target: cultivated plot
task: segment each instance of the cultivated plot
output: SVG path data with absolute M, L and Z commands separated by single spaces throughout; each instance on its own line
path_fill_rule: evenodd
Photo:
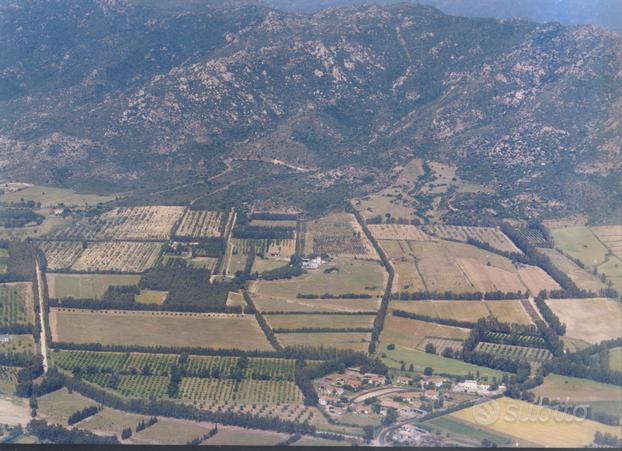
M 142 207 L 121 207 L 113 209 L 99 216 L 82 220 L 54 234 L 55 238 L 87 240 L 156 240 L 163 241 L 169 239 L 173 229 L 177 222 L 181 220 L 185 207 L 163 206 L 146 206 Z
M 31 283 L 10 283 L 8 284 L 0 284 L 0 328 L 23 325 L 34 324 L 34 318 L 33 295 Z
M 145 271 L 154 265 L 160 254 L 162 247 L 162 243 L 150 242 L 127 242 L 95 242 L 89 244 L 72 266 L 72 270 L 78 272 L 104 272 L 108 271 L 113 272 L 140 273 Z
M 414 225 L 400 224 L 369 224 L 367 227 L 376 240 L 391 240 L 414 241 L 437 241 L 435 238 L 429 235 L 420 228 Z
M 518 253 L 522 253 L 518 247 L 497 227 L 485 227 L 463 226 L 445 225 L 439 224 L 437 225 L 428 225 L 423 229 L 431 234 L 446 239 L 450 239 L 465 242 L 470 239 L 485 243 L 503 252 Z
M 106 345 L 127 345 L 150 346 L 190 347 L 254 350 L 272 350 L 272 349 L 253 315 L 243 315 L 138 311 L 96 311 L 73 309 L 63 309 L 51 308 L 50 313 L 50 323 L 53 341 L 58 342 L 91 343 L 100 343 Z
M 35 244 L 44 254 L 47 265 L 47 269 L 51 271 L 60 270 L 66 270 L 70 268 L 79 257 L 85 248 L 83 242 L 71 241 L 40 241 Z
M 306 232 L 304 254 L 323 254 L 353 256 L 370 257 L 377 258 L 376 252 L 353 215 L 346 213 L 335 213 L 323 218 L 306 222 L 305 227 Z
M 225 223 L 227 215 L 221 212 L 216 211 L 196 210 L 188 210 L 184 216 L 182 221 L 175 233 L 176 237 L 185 238 L 200 239 L 221 237 L 224 231 Z
M 593 299 L 550 299 L 545 302 L 560 319 L 561 322 L 566 324 L 566 336 L 570 338 L 579 339 L 595 344 L 605 340 L 622 337 L 622 302 L 612 299 L 597 298 Z
M 622 258 L 622 225 L 611 225 L 609 226 L 597 226 L 589 228 L 618 258 Z

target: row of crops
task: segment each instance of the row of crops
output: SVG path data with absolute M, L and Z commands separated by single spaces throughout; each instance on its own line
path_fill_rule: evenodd
M 510 334 L 499 332 L 486 332 L 484 335 L 483 340 L 489 342 L 510 345 L 530 347 L 546 348 L 546 342 L 542 337 L 531 335 Z
M 14 325 L 25 325 L 30 323 L 27 310 L 25 305 L 25 301 L 22 295 L 21 290 L 18 286 L 4 285 L 0 285 L 0 327 L 6 327 Z
M 302 393 L 294 383 L 290 381 L 270 380 L 266 381 L 250 380 L 215 379 L 192 377 L 183 377 L 180 384 L 180 398 L 189 401 L 205 401 L 235 403 L 300 403 L 303 399 Z M 170 379 L 166 376 L 118 375 L 110 373 L 97 373 L 95 374 L 84 374 L 81 378 L 104 387 L 114 389 L 124 396 L 130 398 L 155 399 L 166 398 Z
M 181 397 L 188 400 L 241 402 L 254 403 L 298 403 L 303 401 L 303 394 L 294 383 L 289 381 L 278 381 L 274 380 L 268 381 L 244 380 L 240 381 L 217 379 L 189 378 L 183 378 L 180 387 Z
M 504 344 L 494 343 L 480 342 L 476 348 L 476 351 L 488 353 L 497 355 L 513 359 L 523 360 L 535 362 L 541 362 L 551 358 L 551 354 L 547 349 L 508 345 Z
M 126 374 L 144 374 L 165 376 L 169 374 L 172 366 L 180 363 L 180 356 L 168 354 L 134 353 L 79 351 L 59 351 L 54 354 L 54 360 L 59 367 L 68 371 L 73 371 L 79 367 L 83 372 L 92 373 L 100 372 Z M 238 366 L 239 357 L 215 356 L 189 356 L 184 366 L 184 375 L 194 377 L 227 379 Z M 294 380 L 294 360 L 271 358 L 249 358 L 244 374 L 245 379 Z

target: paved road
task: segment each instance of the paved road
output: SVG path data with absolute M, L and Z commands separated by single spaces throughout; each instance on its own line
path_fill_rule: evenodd
M 387 437 L 389 437 L 392 432 L 399 428 L 403 426 L 417 421 L 418 418 L 410 418 L 394 424 L 383 429 L 376 438 L 373 442 L 373 445 L 378 446 L 387 446 Z
M 395 387 L 380 387 L 359 394 L 351 399 L 351 402 L 355 403 L 359 403 L 371 398 L 398 392 L 411 391 L 415 390 L 415 388 Z
M 43 368 L 45 374 L 48 370 L 48 359 L 47 338 L 45 324 L 45 316 L 43 296 L 44 288 L 43 278 L 44 276 L 40 268 L 39 262 L 37 260 L 36 265 L 36 270 L 39 304 L 39 315 L 41 331 L 40 336 L 40 341 L 41 353 L 43 357 Z

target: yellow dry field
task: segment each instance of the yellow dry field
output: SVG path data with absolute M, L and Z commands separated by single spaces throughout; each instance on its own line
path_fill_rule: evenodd
M 133 434 L 127 443 L 136 444 L 156 445 L 160 444 L 173 445 L 184 445 L 189 441 L 202 436 L 210 431 L 214 426 L 213 424 L 204 422 L 196 422 L 185 420 L 169 418 L 160 418 L 157 423 L 137 433 Z
M 610 226 L 599 226 L 591 227 L 592 232 L 619 258 L 622 258 L 622 225 L 612 225 Z
M 298 225 L 296 220 L 268 220 L 252 219 L 250 223 L 251 226 L 272 227 L 285 227 L 294 228 Z
M 304 250 L 304 254 L 323 254 L 374 258 L 378 258 L 377 254 L 371 243 L 367 238 L 360 225 L 353 214 L 347 213 L 334 213 L 330 215 L 319 219 L 306 222 L 304 226 L 306 231 L 304 239 L 305 245 Z
M 417 241 L 436 241 L 436 239 L 426 233 L 418 227 L 414 225 L 400 224 L 369 224 L 368 229 L 376 240 L 399 240 L 410 241 L 408 240 Z
M 228 294 L 226 304 L 228 306 L 242 306 L 246 305 L 246 303 L 244 297 L 242 293 L 238 292 L 229 291 Z
M 276 334 L 277 339 L 281 345 L 285 347 L 290 346 L 302 346 L 347 349 L 364 352 L 368 350 L 369 345 L 371 338 L 371 333 L 359 332 L 326 332 L 324 333 L 292 333 Z
M 518 268 L 518 272 L 520 279 L 533 295 L 535 296 L 543 290 L 557 290 L 561 289 L 558 283 L 549 276 L 545 271 L 538 267 L 526 265 L 522 265 Z
M 263 258 L 257 255 L 254 260 L 252 269 L 252 273 L 260 273 L 267 271 L 273 270 L 279 268 L 289 265 L 289 259 L 271 258 Z
M 554 299 L 546 300 L 547 304 L 559 318 L 561 322 L 566 324 L 566 337 L 586 341 L 595 344 L 605 340 L 622 337 L 622 302 L 617 300 L 600 298 L 592 299 Z
M 462 321 L 476 322 L 479 318 L 485 318 L 492 315 L 496 317 L 503 322 L 507 322 L 525 324 L 532 324 L 531 320 L 519 300 L 481 301 L 429 300 L 431 301 L 391 301 L 389 305 L 390 309 L 407 311 L 422 315 L 438 318 L 454 319 Z
M 384 240 L 380 240 L 379 243 L 382 248 L 394 267 L 395 273 L 392 292 L 408 291 L 426 291 L 426 286 L 420 274 L 416 263 L 416 259 L 407 241 Z
M 83 420 L 79 424 L 79 428 L 103 435 L 112 435 L 110 434 L 120 435 L 123 430 L 129 427 L 134 431 L 141 420 L 148 421 L 149 417 L 116 410 L 106 407 L 96 414 Z
M 178 228 L 175 233 L 177 236 L 197 239 L 204 238 L 213 238 L 221 236 L 221 226 L 224 218 L 224 214 L 220 212 L 214 211 L 188 210 L 185 214 Z
M 270 314 L 265 316 L 265 319 L 273 329 L 290 329 L 294 330 L 298 329 L 311 328 L 343 329 L 350 328 L 366 328 L 371 329 L 375 316 L 373 315 L 354 315 L 306 314 L 302 315 L 290 314 Z
M 135 296 L 135 301 L 140 303 L 147 304 L 157 304 L 159 305 L 164 303 L 168 294 L 168 291 L 162 291 L 145 289 L 141 289 L 139 294 Z
M 269 431 L 256 430 L 230 426 L 219 426 L 219 433 L 200 444 L 205 445 L 214 446 L 218 445 L 249 446 L 274 446 L 288 438 L 287 434 Z
M 437 225 L 426 226 L 425 230 L 434 235 L 440 238 L 457 240 L 466 242 L 468 239 L 472 239 L 489 244 L 491 246 L 501 251 L 507 252 L 522 253 L 518 247 L 497 227 L 456 226 L 452 225 L 437 224 Z
M 506 322 L 522 324 L 533 324 L 533 323 L 530 317 L 519 300 L 500 300 L 496 301 L 485 301 L 485 303 L 492 315 L 498 318 L 501 322 Z
M 547 248 L 538 248 L 538 251 L 550 258 L 555 267 L 566 274 L 580 289 L 597 291 L 605 286 L 598 277 L 583 269 L 574 262 L 555 249 Z
M 609 426 L 589 420 L 585 420 L 560 412 L 526 402 L 503 397 L 489 402 L 451 413 L 449 417 L 470 423 L 480 428 L 486 428 L 492 432 L 496 432 L 531 442 L 543 447 L 585 447 L 592 442 L 597 431 L 621 437 L 620 427 Z
M 422 345 L 426 337 L 443 338 L 449 339 L 464 340 L 468 337 L 470 330 L 468 329 L 449 326 L 399 317 L 388 314 L 385 321 L 381 339 L 383 343 L 391 343 L 403 346 L 412 349 L 416 349 Z
M 333 312 L 376 312 L 380 305 L 380 298 L 366 299 L 318 299 L 278 298 L 260 295 L 253 295 L 255 305 L 259 311 L 267 313 L 272 312 L 324 312 L 328 313 Z
M 273 350 L 253 315 L 244 315 L 209 313 L 158 312 L 152 311 L 119 311 L 115 310 L 97 311 L 73 309 L 52 308 L 49 315 L 52 340 L 56 342 L 91 343 L 100 343 L 104 345 L 128 345 L 151 346 L 189 347 L 254 350 Z
M 456 263 L 470 282 L 475 287 L 476 291 L 487 292 L 501 291 L 502 292 L 514 292 L 523 291 L 525 287 L 516 273 L 492 266 L 486 264 L 471 258 L 457 258 Z

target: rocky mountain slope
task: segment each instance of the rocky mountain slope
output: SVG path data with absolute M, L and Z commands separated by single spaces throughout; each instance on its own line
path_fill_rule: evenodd
M 433 8 L 419 5 L 361 6 L 325 10 L 309 15 L 281 12 L 248 2 L 181 0 L 154 3 L 143 0 L 0 0 L 0 177 L 66 185 L 122 189 L 138 186 L 167 186 L 215 173 L 224 158 L 276 159 L 301 169 L 299 179 L 312 188 L 331 185 L 331 178 L 363 191 L 383 181 L 390 169 L 416 156 L 457 163 L 463 179 L 488 182 L 499 195 L 495 200 L 521 215 L 564 214 L 580 209 L 595 214 L 604 207 L 621 210 L 622 136 L 622 39 L 595 26 L 567 27 L 556 24 L 539 25 L 519 20 L 469 19 L 448 16 Z

